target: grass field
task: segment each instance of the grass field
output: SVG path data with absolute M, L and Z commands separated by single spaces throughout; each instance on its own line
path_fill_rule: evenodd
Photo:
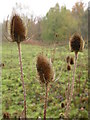
M 60 78 L 56 81 L 50 83 L 48 93 L 47 118 L 58 118 L 62 117 L 65 112 L 65 107 L 64 105 L 63 109 L 61 105 L 63 102 L 66 106 L 66 98 L 65 93 L 67 85 L 69 78 L 71 82 L 72 80 L 72 75 L 73 67 L 72 65 L 72 69 L 69 73 L 67 70 L 66 57 L 69 55 L 74 56 L 74 53 L 71 53 L 68 46 L 57 46 L 55 51 L 53 46 L 46 46 L 48 47 L 42 46 L 32 46 L 29 44 L 22 44 L 22 55 L 23 69 L 25 85 L 27 96 L 26 95 L 27 103 L 27 117 L 30 118 L 36 118 L 40 117 L 43 118 L 44 97 L 44 86 L 39 83 L 37 75 L 36 66 L 36 59 L 38 54 L 42 52 L 49 58 L 54 58 L 53 65 L 53 66 L 55 73 L 55 80 L 60 74 Z M 20 116 L 23 109 L 23 93 L 22 86 L 20 78 L 20 73 L 19 62 L 17 46 L 15 43 L 3 43 L 2 56 L 2 63 L 4 63 L 2 70 L 2 111 L 3 113 L 8 112 L 13 118 L 16 116 Z M 88 76 L 88 52 L 86 48 L 82 53 L 79 53 L 77 64 L 76 77 L 74 93 L 74 95 L 73 99 L 71 103 L 70 112 L 70 117 L 75 119 L 77 115 L 78 118 L 87 118 L 88 114 L 88 84 L 87 80 Z

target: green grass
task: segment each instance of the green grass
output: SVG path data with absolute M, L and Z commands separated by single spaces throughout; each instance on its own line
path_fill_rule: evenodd
M 23 109 L 23 92 L 20 77 L 20 73 L 19 62 L 17 46 L 15 43 L 3 43 L 2 56 L 2 61 L 5 65 L 2 70 L 2 109 L 3 113 L 6 112 L 10 113 L 13 118 L 16 114 L 17 118 L 21 113 Z M 44 86 L 39 83 L 37 75 L 36 66 L 36 59 L 38 54 L 42 52 L 50 58 L 52 57 L 52 52 L 54 47 L 47 47 L 33 46 L 26 44 L 22 44 L 22 55 L 23 69 L 25 85 L 27 96 L 26 95 L 27 103 L 27 117 L 30 118 L 35 118 L 39 117 L 39 116 L 43 118 L 44 97 L 45 93 L 44 92 Z M 67 67 L 66 60 L 66 56 L 70 55 L 73 56 L 75 54 L 70 52 L 68 46 L 57 46 L 56 51 L 54 59 L 53 66 L 55 73 L 56 76 L 61 75 L 58 81 L 57 81 L 50 83 L 48 97 L 47 118 L 60 118 L 61 114 L 64 114 L 65 110 L 65 107 L 61 109 L 61 102 L 65 103 L 66 102 L 65 91 L 68 81 L 68 79 L 72 80 L 72 71 L 68 73 L 67 69 L 65 68 Z M 86 48 L 82 53 L 79 53 L 77 65 L 76 78 L 74 93 L 74 98 L 71 105 L 70 112 L 70 117 L 72 118 L 76 117 L 76 116 L 80 118 L 87 117 L 88 109 L 88 103 L 86 100 L 81 102 L 81 100 L 88 97 L 87 95 L 88 91 L 88 83 L 84 84 L 87 79 L 88 75 L 88 53 Z M 84 110 L 80 110 L 83 106 Z M 85 88 L 83 92 L 83 90 L 84 86 Z M 80 83 L 80 87 L 79 88 L 79 83 Z M 73 67 L 72 65 L 72 69 L 73 71 Z M 62 73 L 61 71 L 62 68 Z M 80 82 L 79 81 L 80 78 Z

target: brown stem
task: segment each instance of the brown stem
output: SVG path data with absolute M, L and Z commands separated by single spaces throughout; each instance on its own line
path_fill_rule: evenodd
M 67 101 L 69 101 L 69 97 L 70 91 L 70 76 L 69 74 L 68 83 L 68 89 L 67 93 L 68 91 L 67 97 Z M 70 73 L 71 72 L 67 73 L 70 74 Z
M 68 119 L 68 117 L 69 109 L 73 95 L 74 88 L 75 76 L 76 69 L 77 57 L 77 53 L 75 53 L 75 61 L 73 73 L 73 77 L 71 87 L 71 89 L 70 93 L 69 100 L 66 107 L 66 113 L 65 114 Z
M 49 84 L 45 83 L 45 97 L 44 110 L 44 120 L 46 120 L 46 115 L 47 103 L 48 91 L 48 85 Z
M 19 55 L 19 61 L 20 65 L 21 77 L 22 84 L 24 97 L 24 108 L 25 120 L 26 120 L 26 94 L 24 82 L 23 75 L 23 70 L 22 63 L 21 54 L 21 50 L 20 43 L 17 43 L 18 47 Z

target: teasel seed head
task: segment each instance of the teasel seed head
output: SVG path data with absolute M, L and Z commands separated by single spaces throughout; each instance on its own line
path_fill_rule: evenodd
M 84 41 L 82 37 L 83 36 L 81 36 L 77 33 L 76 33 L 72 35 L 69 41 L 69 46 L 71 51 L 76 53 L 81 52 L 83 51 L 84 45 Z
M 10 34 L 13 42 L 15 42 L 19 43 L 25 40 L 26 36 L 26 29 L 22 20 L 19 15 L 15 14 L 16 15 L 13 15 L 11 20 L 10 27 Z
M 70 59 L 70 64 L 73 65 L 74 63 L 74 58 L 72 56 Z
M 67 56 L 66 61 L 69 65 L 70 62 L 70 56 Z
M 70 71 L 71 69 L 71 67 L 69 63 L 67 66 L 67 70 Z
M 47 83 L 47 84 L 52 81 L 53 81 L 54 77 L 54 72 L 51 64 L 48 59 L 44 56 L 43 55 L 39 55 L 37 58 L 37 66 L 36 64 L 38 75 L 39 75 L 39 79 L 41 83 Z

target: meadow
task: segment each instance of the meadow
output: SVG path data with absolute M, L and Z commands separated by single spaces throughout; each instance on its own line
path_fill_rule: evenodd
M 67 67 L 66 58 L 69 54 L 70 55 L 74 57 L 74 53 L 70 52 L 68 44 L 54 47 L 53 45 L 49 46 L 41 46 L 26 44 L 22 43 L 21 49 L 22 53 L 22 58 L 23 68 L 24 78 L 26 91 L 27 97 L 26 95 L 27 107 L 27 117 L 30 118 L 36 118 L 40 117 L 43 118 L 43 114 L 44 100 L 45 90 L 43 85 L 39 83 L 36 67 L 36 61 L 38 54 L 42 53 L 48 57 L 53 59 L 53 67 L 55 75 L 55 80 L 49 84 L 48 95 L 47 114 L 47 118 L 61 118 L 64 116 L 66 104 L 66 90 L 68 82 L 68 80 L 72 81 L 72 79 L 73 65 L 71 71 L 67 71 Z M 2 46 L 2 63 L 4 64 L 2 67 L 2 110 L 3 114 L 7 112 L 9 113 L 12 118 L 15 118 L 20 116 L 22 111 L 23 111 L 23 93 L 22 86 L 20 78 L 20 69 L 19 64 L 18 51 L 16 43 L 14 43 L 4 42 Z M 71 102 L 70 113 L 70 118 L 87 118 L 88 116 L 88 51 L 86 47 L 83 51 L 79 53 L 78 57 L 76 74 L 75 83 L 74 94 L 73 98 Z

